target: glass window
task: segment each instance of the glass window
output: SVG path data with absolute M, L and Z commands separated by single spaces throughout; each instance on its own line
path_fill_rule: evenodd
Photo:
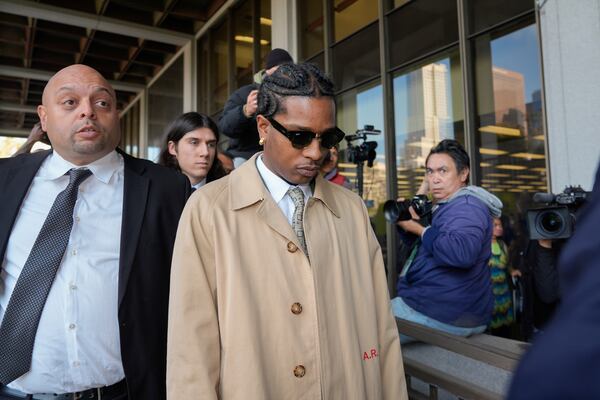
M 253 15 L 252 8 L 252 1 L 245 0 L 239 8 L 234 11 L 234 27 L 235 57 L 235 69 L 234 73 L 236 78 L 236 88 L 252 83 L 253 67 L 253 46 L 254 40 L 252 28 L 252 19 Z
M 383 132 L 378 135 L 367 136 L 367 140 L 377 142 L 376 155 L 372 168 L 365 163 L 363 173 L 363 196 L 370 215 L 373 219 L 380 242 L 384 245 L 386 228 L 381 208 L 387 198 L 386 185 L 385 150 L 383 127 L 384 126 L 382 85 L 377 81 L 346 92 L 336 97 L 337 109 L 337 124 L 347 135 L 351 135 L 366 125 L 370 125 Z M 341 174 L 346 176 L 355 187 L 355 191 L 358 192 L 357 183 L 357 165 L 346 161 L 338 165 Z M 353 141 L 350 143 L 346 140 L 341 143 L 340 159 L 348 160 L 349 152 L 348 145 L 356 146 L 361 144 L 362 140 Z
M 372 24 L 351 38 L 335 45 L 332 52 L 333 60 L 334 78 L 337 90 L 344 90 L 344 89 L 365 81 L 380 74 L 380 67 L 378 25 Z
M 355 32 L 378 18 L 378 1 L 368 0 L 333 0 L 334 11 L 334 41 L 338 41 Z
M 211 68 L 211 76 L 210 80 L 211 84 L 212 98 L 210 112 L 217 112 L 223 108 L 228 97 L 228 48 L 227 25 L 226 21 L 212 32 L 212 53 L 210 59 L 212 63 Z
M 162 145 L 163 135 L 168 124 L 183 112 L 183 56 L 180 56 L 158 79 L 148 90 L 148 146 L 147 159 L 157 162 Z
M 410 3 L 392 12 L 388 18 L 388 27 L 390 47 L 390 63 L 392 67 L 400 65 L 458 41 L 458 22 L 456 2 L 444 0 L 419 0 Z
M 309 62 L 315 64 L 323 71 L 325 71 L 325 67 L 324 52 L 321 52 L 311 58 L 306 60 L 306 62 Z
M 197 81 L 198 85 L 197 98 L 197 108 L 199 112 L 205 113 L 209 112 L 208 72 L 208 64 L 210 60 L 207 35 L 205 36 L 197 42 L 198 49 L 197 50 L 197 64 L 198 68 Z
M 271 0 L 260 0 L 260 30 L 261 28 L 260 37 L 261 41 L 260 50 L 260 58 L 261 56 L 260 68 L 264 67 L 266 58 L 268 54 L 271 50 L 272 45 L 271 32 L 272 21 L 271 14 Z
M 306 0 L 298 4 L 298 8 L 300 29 L 300 35 L 299 39 L 301 52 L 301 59 L 306 59 L 323 50 L 324 46 L 323 29 L 324 24 L 323 11 L 323 0 Z
M 543 192 L 547 190 L 547 179 L 545 167 L 545 150 L 542 117 L 541 87 L 537 35 L 535 25 L 515 27 L 512 31 L 486 34 L 476 39 L 474 47 L 475 58 L 476 96 L 477 117 L 476 125 L 477 163 L 481 186 L 499 195 L 505 204 L 505 211 L 517 214 L 517 207 L 522 208 L 534 192 Z
M 140 130 L 139 111 L 140 113 L 139 100 L 120 118 L 121 126 L 121 141 L 119 147 L 128 154 L 137 157 L 139 156 L 139 138 Z
M 525 12 L 534 10 L 534 0 L 505 0 L 500 2 L 496 0 L 468 0 L 467 4 L 468 22 L 468 30 L 470 34 L 475 33 Z
M 411 198 L 416 192 L 425 174 L 425 160 L 432 147 L 443 139 L 455 139 L 464 144 L 464 122 L 461 67 L 458 51 L 456 49 L 448 53 L 426 63 L 395 74 L 393 81 L 396 155 L 398 197 Z

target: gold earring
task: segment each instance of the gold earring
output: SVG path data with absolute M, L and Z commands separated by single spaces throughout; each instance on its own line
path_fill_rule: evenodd
M 259 141 L 259 145 L 262 146 L 263 146 L 265 142 L 265 138 L 261 137 Z

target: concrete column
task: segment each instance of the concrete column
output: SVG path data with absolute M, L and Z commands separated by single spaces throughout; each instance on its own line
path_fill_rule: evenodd
M 272 39 L 272 48 L 282 48 L 287 50 L 296 62 L 299 54 L 298 43 L 298 31 L 297 0 L 271 0 L 272 31 L 271 29 Z
M 597 124 L 600 106 L 600 0 L 538 0 L 543 60 L 548 145 L 550 166 L 551 188 L 554 193 L 562 191 L 566 185 L 581 185 L 587 190 L 591 190 L 600 155 L 600 129 Z

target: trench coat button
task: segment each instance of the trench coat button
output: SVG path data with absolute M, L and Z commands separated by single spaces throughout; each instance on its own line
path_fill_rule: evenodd
M 287 246 L 287 250 L 291 253 L 293 253 L 297 251 L 298 249 L 298 247 L 292 242 L 288 242 Z
M 301 313 L 303 309 L 302 310 L 302 306 L 300 303 L 296 302 L 297 303 L 293 303 L 291 307 L 291 311 L 292 313 L 297 315 Z
M 294 369 L 294 375 L 298 378 L 302 378 L 305 374 L 305 367 L 302 365 L 297 365 Z

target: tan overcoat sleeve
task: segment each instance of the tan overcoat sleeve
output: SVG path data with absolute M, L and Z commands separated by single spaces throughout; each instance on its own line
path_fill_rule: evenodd
M 366 209 L 364 209 L 365 221 L 367 227 L 369 246 L 373 276 L 374 288 L 380 348 L 379 357 L 382 385 L 383 400 L 407 400 L 408 396 L 401 352 L 399 335 L 395 319 L 392 312 L 381 248 L 371 227 Z
M 219 395 L 220 361 L 220 341 L 217 304 L 214 240 L 211 234 L 212 228 L 207 206 L 208 201 L 198 193 L 188 201 L 180 220 L 174 250 L 171 274 L 167 354 L 167 398 L 171 400 L 192 399 L 217 399 Z

